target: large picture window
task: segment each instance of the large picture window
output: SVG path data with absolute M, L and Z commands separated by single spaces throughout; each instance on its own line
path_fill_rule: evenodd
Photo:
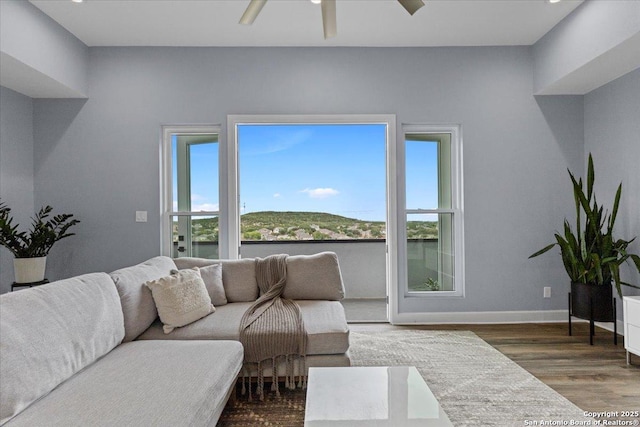
M 237 141 L 240 199 L 240 229 L 241 243 L 264 242 L 386 240 L 386 173 L 385 156 L 387 131 L 385 124 L 319 124 L 315 123 L 287 124 L 248 124 L 237 125 Z
M 387 216 L 387 153 L 394 117 L 389 115 L 299 116 L 293 115 L 259 116 L 229 116 L 227 121 L 229 156 L 228 160 L 229 176 L 237 177 L 229 183 L 229 228 L 236 231 L 235 240 L 230 242 L 231 247 L 238 247 L 238 256 L 252 256 L 256 243 L 279 242 L 317 242 L 377 240 L 383 244 L 388 237 Z M 383 273 L 385 260 L 383 252 L 381 266 Z

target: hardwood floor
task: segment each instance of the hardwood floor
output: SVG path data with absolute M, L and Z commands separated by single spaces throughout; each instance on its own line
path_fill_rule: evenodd
M 392 326 L 388 324 L 349 324 L 352 331 L 367 331 L 386 330 L 395 328 L 410 329 L 445 330 L 470 330 L 543 382 L 585 411 L 617 411 L 640 410 L 640 357 L 631 355 L 633 365 L 627 367 L 623 339 L 619 336 L 618 345 L 613 345 L 613 333 L 597 327 L 593 346 L 589 346 L 588 323 L 574 323 L 573 336 L 568 336 L 567 323 L 557 324 L 459 325 Z

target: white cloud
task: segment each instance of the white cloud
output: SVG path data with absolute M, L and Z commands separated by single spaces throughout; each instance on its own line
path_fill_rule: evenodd
M 318 188 L 312 189 L 306 188 L 308 189 L 301 190 L 301 192 L 306 193 L 312 198 L 325 198 L 337 195 L 339 192 L 338 190 L 331 188 Z
M 219 211 L 219 204 L 205 203 L 193 203 L 194 201 L 201 200 L 206 200 L 206 198 L 195 195 L 197 197 L 192 197 L 191 211 L 195 212 L 206 211 Z M 174 212 L 178 212 L 178 203 L 175 199 L 172 202 L 172 208 Z
M 273 194 L 273 197 L 276 198 L 280 198 L 281 196 L 281 194 L 280 193 L 277 193 Z
M 206 211 L 218 211 L 219 209 L 219 204 L 205 203 L 201 203 L 203 204 L 192 204 L 191 210 L 195 212 Z
M 191 195 L 191 211 L 195 212 L 206 211 L 219 211 L 219 204 L 208 203 L 207 200 L 208 198 L 199 194 L 193 193 Z

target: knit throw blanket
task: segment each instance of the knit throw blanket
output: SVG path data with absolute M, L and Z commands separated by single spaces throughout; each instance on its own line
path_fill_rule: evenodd
M 252 365 L 257 366 L 258 382 L 256 392 L 262 401 L 264 397 L 264 381 L 263 368 L 272 365 L 272 389 L 279 397 L 278 380 L 278 362 L 286 361 L 285 386 L 292 390 L 296 387 L 294 365 L 298 361 L 300 374 L 298 386 L 304 387 L 306 367 L 304 363 L 307 341 L 307 335 L 299 306 L 293 301 L 281 297 L 286 283 L 286 255 L 273 255 L 263 259 L 256 258 L 256 279 L 262 295 L 250 306 L 244 314 L 240 324 L 240 341 L 244 347 L 245 376 L 243 376 L 242 393 L 246 391 L 244 383 L 245 377 Z M 251 400 L 251 378 L 249 374 L 249 400 Z

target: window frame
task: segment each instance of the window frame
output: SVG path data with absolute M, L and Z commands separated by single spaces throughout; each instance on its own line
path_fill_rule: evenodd
M 399 169 L 398 220 L 398 231 L 399 255 L 398 262 L 399 294 L 406 298 L 461 298 L 465 297 L 464 258 L 463 174 L 462 137 L 461 125 L 417 124 L 402 124 L 401 131 L 397 165 Z M 452 214 L 453 236 L 454 275 L 453 282 L 455 288 L 451 291 L 410 291 L 408 283 L 407 214 Z M 450 156 L 451 204 L 450 208 L 420 209 L 408 209 L 406 203 L 406 140 L 408 134 L 431 134 L 435 135 L 450 134 L 451 138 L 450 144 L 451 150 Z
M 171 218 L 175 216 L 217 216 L 219 220 L 219 253 L 221 258 L 223 253 L 221 248 L 224 237 L 221 223 L 226 208 L 222 205 L 223 193 L 223 187 L 220 181 L 218 190 L 219 200 L 219 211 L 177 211 L 173 209 L 173 157 L 172 137 L 176 134 L 189 135 L 217 135 L 218 142 L 218 166 L 219 182 L 222 178 L 223 152 L 223 137 L 220 125 L 162 125 L 161 130 L 161 187 L 160 201 L 161 221 L 161 253 L 166 256 L 173 257 L 172 223 Z

